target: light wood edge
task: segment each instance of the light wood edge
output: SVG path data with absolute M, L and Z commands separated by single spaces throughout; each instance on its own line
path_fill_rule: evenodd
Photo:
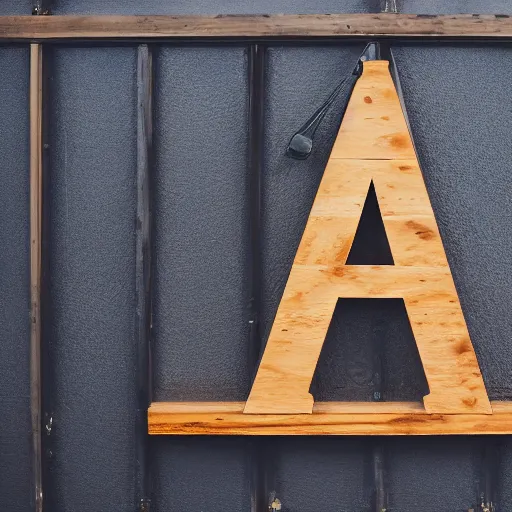
M 408 402 L 383 402 L 379 403 L 365 402 L 325 402 L 315 403 L 313 414 L 285 415 L 251 415 L 243 414 L 244 402 L 198 402 L 194 403 L 178 402 L 156 402 L 151 405 L 148 412 L 148 434 L 157 435 L 163 434 L 172 435 L 449 435 L 512 434 L 512 401 L 494 401 L 492 403 L 493 415 L 473 414 L 459 414 L 453 415 L 427 414 L 421 404 Z
M 437 15 L 429 16 L 387 13 L 365 14 L 259 15 L 175 16 L 120 16 L 116 15 L 88 16 L 0 16 L 0 39 L 59 39 L 166 38 L 181 37 L 204 38 L 229 37 L 335 37 L 366 38 L 370 37 L 453 38 L 512 38 L 512 18 L 505 15 Z
M 35 507 L 38 512 L 42 509 L 42 467 L 41 412 L 42 398 L 41 375 L 41 305 L 42 213 L 42 110 L 43 106 L 42 93 L 42 46 L 38 44 L 30 44 L 30 76 L 29 99 L 30 135 L 30 168 L 29 172 L 30 190 L 30 295 L 31 299 L 30 328 L 30 390 L 32 441 L 32 451 L 35 493 Z

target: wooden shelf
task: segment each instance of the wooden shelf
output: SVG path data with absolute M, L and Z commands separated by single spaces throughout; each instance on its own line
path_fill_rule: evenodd
M 120 16 L 116 15 L 96 16 L 0 16 L 0 39 L 58 40 L 63 39 L 171 38 L 190 37 L 195 38 L 308 37 L 351 38 L 392 37 L 436 39 L 440 38 L 510 38 L 512 34 L 512 18 L 504 15 L 438 15 L 426 16 L 407 14 L 377 13 L 373 14 L 246 15 L 192 16 L 188 15 L 172 16 Z
M 244 402 L 156 402 L 151 405 L 148 412 L 148 424 L 149 434 L 184 435 L 441 435 L 512 434 L 512 402 L 502 402 L 496 401 L 492 403 L 493 414 L 460 414 L 454 415 L 427 414 L 421 403 L 401 402 L 325 402 L 315 403 L 313 414 L 281 415 L 267 414 L 243 414 Z

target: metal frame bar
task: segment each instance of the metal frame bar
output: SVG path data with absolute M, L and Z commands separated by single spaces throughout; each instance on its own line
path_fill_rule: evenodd
M 256 373 L 262 345 L 259 328 L 261 301 L 260 278 L 261 267 L 260 258 L 260 193 L 263 150 L 263 120 L 264 94 L 265 48 L 258 44 L 249 45 L 248 67 L 249 101 L 248 165 L 250 174 L 249 192 L 250 198 L 250 232 L 251 260 L 249 265 L 251 274 L 250 279 L 250 332 L 249 361 L 251 374 L 251 381 Z
M 365 39 L 379 37 L 397 37 L 411 39 L 464 39 L 512 39 L 512 17 L 505 15 L 417 15 L 390 13 L 372 14 L 264 15 L 174 16 L 116 16 L 0 16 L 0 40 L 46 40 L 133 39 L 192 38 L 197 39 L 214 38 L 290 38 L 305 37 L 346 38 Z
M 265 72 L 266 53 L 265 47 L 260 44 L 251 44 L 248 48 L 249 121 L 248 145 L 249 149 L 248 164 L 250 175 L 249 189 L 250 205 L 250 283 L 249 368 L 251 372 L 251 383 L 256 373 L 262 347 L 260 327 L 261 301 L 260 276 L 261 272 L 260 249 L 260 217 L 261 197 L 260 193 L 263 150 L 263 131 Z M 251 477 L 251 512 L 268 512 L 268 493 L 267 484 L 268 477 L 265 440 L 253 439 L 249 446 L 249 465 Z
M 137 48 L 137 210 L 136 233 L 136 284 L 137 306 L 136 318 L 137 386 L 136 445 L 136 507 L 139 512 L 148 512 L 150 508 L 150 477 L 148 455 L 147 420 L 147 409 L 151 401 L 152 390 L 151 379 L 151 352 L 150 347 L 151 329 L 151 187 L 152 152 L 153 138 L 153 65 L 151 48 L 144 43 Z
M 48 5 L 50 2 L 46 0 L 33 0 L 32 5 L 32 14 L 35 15 L 44 15 L 49 14 L 49 5 Z
M 497 502 L 499 495 L 499 486 L 501 478 L 499 469 L 500 465 L 501 440 L 498 438 L 484 437 L 480 446 L 479 468 L 480 472 L 478 482 L 478 494 L 476 504 L 476 510 L 482 512 L 497 512 Z

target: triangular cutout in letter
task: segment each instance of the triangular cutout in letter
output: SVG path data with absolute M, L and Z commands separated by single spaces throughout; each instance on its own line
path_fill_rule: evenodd
M 379 207 L 374 185 L 372 181 L 367 195 L 357 229 L 345 265 L 393 265 L 394 263 L 391 251 Z
M 462 413 L 492 414 L 491 407 L 463 315 L 429 199 L 396 91 L 386 61 L 369 61 L 364 63 L 363 73 L 354 89 L 316 197 L 280 303 L 268 341 L 244 413 L 285 414 L 312 413 L 313 401 L 309 389 L 318 359 L 338 298 L 403 298 L 431 392 L 423 398 L 427 413 L 457 414 Z M 373 182 L 395 265 L 362 266 L 346 264 L 371 181 Z

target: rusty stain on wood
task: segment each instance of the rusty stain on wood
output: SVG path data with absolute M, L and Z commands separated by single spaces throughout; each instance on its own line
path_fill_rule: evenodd
M 427 412 L 442 414 L 491 414 L 492 411 L 458 298 L 430 202 L 401 107 L 389 70 L 389 61 L 364 62 L 363 74 L 355 86 L 316 197 L 286 285 L 256 377 L 244 410 L 248 414 L 300 414 L 313 412 L 313 400 L 309 388 L 338 298 L 403 298 L 431 392 L 423 398 Z M 373 266 L 345 265 L 358 226 L 366 196 L 373 181 L 395 265 Z
M 100 16 L 0 16 L 0 39 L 27 39 L 31 40 L 50 39 L 68 39 L 166 38 L 270 37 L 343 37 L 358 38 L 381 37 L 432 38 L 512 38 L 512 17 L 501 15 L 444 15 L 426 16 L 407 14 L 378 13 L 374 14 L 244 15 L 190 16 L 120 16 L 116 15 Z
M 155 435 L 165 434 L 172 435 L 381 435 L 439 435 L 484 434 L 491 435 L 512 433 L 512 402 L 493 401 L 493 415 L 479 414 L 428 414 L 420 403 L 388 403 L 384 402 L 344 403 L 331 402 L 315 403 L 312 414 L 281 415 L 273 414 L 243 414 L 244 402 L 191 403 L 177 402 L 154 402 L 148 410 L 149 433 Z

